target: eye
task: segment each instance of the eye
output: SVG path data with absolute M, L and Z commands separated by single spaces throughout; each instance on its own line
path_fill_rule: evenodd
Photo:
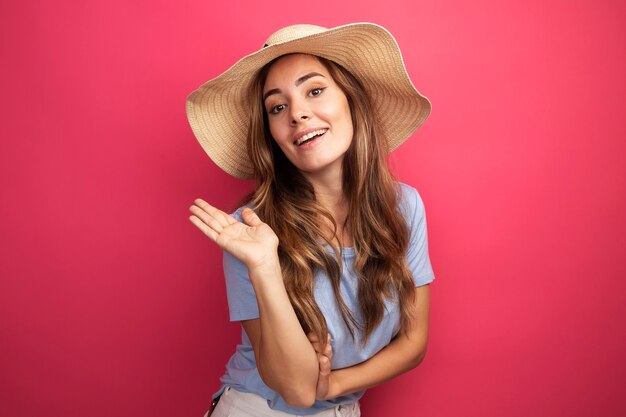
M 309 95 L 313 96 L 317 96 L 321 94 L 324 90 L 326 88 L 318 88 L 320 87 L 312 89 L 309 93 Z
M 272 114 L 276 114 L 283 110 L 286 106 L 284 104 L 280 104 L 275 106 L 274 106 L 268 110 L 268 113 Z

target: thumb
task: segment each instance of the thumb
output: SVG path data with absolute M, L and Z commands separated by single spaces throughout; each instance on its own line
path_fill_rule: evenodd
M 328 377 L 328 376 L 331 372 L 331 363 L 328 357 L 324 356 L 325 355 L 320 355 L 319 362 L 319 371 L 320 377 Z
M 242 217 L 246 224 L 250 226 L 258 226 L 262 224 L 264 224 L 263 223 L 255 212 L 251 209 L 246 207 L 242 212 Z
M 331 366 L 330 361 L 325 355 L 320 355 L 319 362 L 319 372 L 316 390 L 316 399 L 321 400 L 326 400 L 328 396 L 330 387 L 330 382 Z

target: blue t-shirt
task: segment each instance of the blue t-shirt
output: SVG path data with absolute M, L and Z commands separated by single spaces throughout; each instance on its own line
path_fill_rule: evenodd
M 314 277 L 314 297 L 325 318 L 332 340 L 333 359 L 331 368 L 336 369 L 349 367 L 367 360 L 387 345 L 398 332 L 400 325 L 400 315 L 398 301 L 385 299 L 385 312 L 382 320 L 370 337 L 365 347 L 360 344 L 360 332 L 355 328 L 356 340 L 353 340 L 342 318 L 334 297 L 330 281 L 324 271 L 318 271 Z M 307 415 L 340 405 L 354 402 L 362 396 L 364 391 L 354 393 L 326 401 L 316 401 L 311 408 L 303 409 L 289 406 L 279 394 L 264 384 L 257 369 L 252 344 L 242 327 L 242 343 L 237 346 L 236 351 L 227 364 L 225 375 L 221 378 L 222 386 L 215 396 L 221 394 L 227 385 L 239 391 L 257 394 L 267 400 L 270 408 L 298 415 Z M 410 231 L 410 241 L 407 253 L 407 259 L 416 287 L 433 282 L 434 276 L 428 254 L 426 222 L 424 205 L 417 191 L 408 185 L 401 184 L 400 207 Z M 254 290 L 245 265 L 225 251 L 223 263 L 231 322 L 259 318 L 259 312 Z M 358 320 L 360 316 L 359 312 L 357 278 L 352 269 L 355 255 L 353 248 L 342 248 L 342 270 L 340 290 L 346 305 Z M 242 222 L 241 215 L 242 206 L 232 216 Z

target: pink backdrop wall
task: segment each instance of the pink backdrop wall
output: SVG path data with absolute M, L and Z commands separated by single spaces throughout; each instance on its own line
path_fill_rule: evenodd
M 441 0 L 393 1 L 241 2 L 109 0 L 0 2 L 1 65 L 0 229 L 0 416 L 201 416 L 239 337 L 239 325 L 228 323 L 219 251 L 186 220 L 192 199 L 201 197 L 230 209 L 252 184 L 231 179 L 208 160 L 191 133 L 183 111 L 186 94 L 260 46 L 269 34 L 283 25 L 305 22 L 331 26 L 357 21 L 374 21 L 392 30 L 402 49 L 413 81 L 433 102 L 433 114 L 421 130 L 391 157 L 398 178 L 419 188 L 428 211 L 431 255 L 437 278 L 432 290 L 432 329 L 428 356 L 420 368 L 369 392 L 363 400 L 364 416 L 625 416 L 626 330 L 626 230 L 624 216 L 626 187 L 626 7 L 622 1 L 551 1 Z

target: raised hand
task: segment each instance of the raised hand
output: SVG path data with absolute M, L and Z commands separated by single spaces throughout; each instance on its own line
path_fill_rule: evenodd
M 266 224 L 262 222 L 253 210 L 245 208 L 242 213 L 244 223 L 238 221 L 226 213 L 212 206 L 201 199 L 196 199 L 190 209 L 192 215 L 188 218 L 196 227 L 224 250 L 228 252 L 245 264 L 249 268 L 261 267 L 268 263 L 276 261 L 278 244 L 279 240 L 271 228 Z
M 321 343 L 315 334 L 309 333 L 307 336 L 318 356 L 319 366 L 319 371 L 316 394 L 316 400 L 325 400 L 329 399 L 330 384 L 332 360 L 332 353 L 331 338 L 329 333 L 325 346 Z

